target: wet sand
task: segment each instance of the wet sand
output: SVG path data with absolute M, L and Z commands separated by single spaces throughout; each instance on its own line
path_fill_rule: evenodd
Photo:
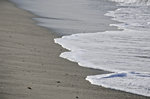
M 103 71 L 84 68 L 77 65 L 77 64 L 61 58 L 59 56 L 61 52 L 66 50 L 54 43 L 54 38 L 58 36 L 55 35 L 47 29 L 35 25 L 36 22 L 32 20 L 33 17 L 37 17 L 27 12 L 18 8 L 13 4 L 5 0 L 0 0 L 0 99 L 144 99 L 149 98 L 145 97 L 131 94 L 125 92 L 117 91 L 96 86 L 92 85 L 87 81 L 85 79 L 87 75 L 92 75 L 104 73 L 108 72 Z

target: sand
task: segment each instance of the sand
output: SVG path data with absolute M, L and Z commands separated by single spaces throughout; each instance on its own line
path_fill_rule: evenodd
M 104 71 L 90 69 L 81 67 L 77 65 L 77 64 L 61 58 L 59 58 L 60 52 L 67 51 L 60 46 L 54 43 L 53 39 L 57 37 L 57 35 L 54 35 L 52 32 L 45 28 L 35 25 L 36 22 L 31 19 L 35 16 L 28 12 L 18 8 L 13 4 L 5 0 L 0 0 L 0 99 L 146 99 L 146 97 L 136 95 L 104 88 L 102 87 L 92 85 L 87 81 L 85 79 L 87 75 L 93 75 L 95 74 L 108 73 Z

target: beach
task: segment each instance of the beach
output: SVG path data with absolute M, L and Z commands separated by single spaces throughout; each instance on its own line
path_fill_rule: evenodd
M 59 37 L 48 29 L 35 25 L 37 23 L 31 19 L 38 16 L 36 16 L 24 10 L 18 8 L 13 4 L 5 0 L 0 0 L 0 99 L 148 99 L 148 97 L 141 96 L 119 91 L 109 89 L 98 86 L 92 85 L 84 79 L 89 75 L 104 74 L 108 72 L 98 70 L 90 69 L 78 66 L 78 64 L 59 57 L 60 53 L 67 51 L 57 44 L 54 43 L 54 38 Z

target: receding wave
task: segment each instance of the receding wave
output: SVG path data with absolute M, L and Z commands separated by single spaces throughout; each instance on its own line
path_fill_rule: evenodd
M 119 2 L 118 9 L 114 11 L 110 11 L 106 14 L 105 15 L 113 17 L 113 20 L 116 20 L 122 23 L 117 24 L 111 24 L 118 27 L 119 28 L 123 29 L 123 31 L 110 31 L 93 33 L 85 34 L 79 34 L 68 36 L 64 36 L 61 38 L 55 39 L 55 42 L 70 50 L 70 52 L 66 52 L 61 54 L 60 56 L 64 58 L 67 58 L 68 60 L 77 62 L 81 66 L 110 71 L 115 73 L 110 74 L 98 75 L 92 75 L 87 77 L 86 80 L 90 81 L 92 84 L 99 85 L 105 87 L 124 91 L 128 92 L 142 95 L 146 96 L 150 96 L 150 84 L 149 86 L 150 80 L 150 62 L 149 58 L 150 54 L 150 31 L 150 8 L 149 4 L 149 0 L 113 0 L 111 1 Z
M 121 3 L 129 3 L 127 4 L 131 3 L 138 4 L 143 4 L 150 5 L 150 0 L 110 0 L 113 1 Z

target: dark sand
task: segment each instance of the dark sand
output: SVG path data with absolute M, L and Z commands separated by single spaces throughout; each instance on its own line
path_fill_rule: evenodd
M 35 25 L 35 22 L 31 19 L 35 16 L 25 11 L 15 7 L 15 5 L 11 3 L 6 0 L 0 0 L 0 99 L 146 99 L 146 97 L 131 94 L 119 91 L 104 88 L 92 85 L 87 81 L 85 79 L 87 75 L 105 73 L 107 72 L 102 71 L 84 68 L 77 65 L 77 64 L 61 58 L 59 58 L 60 53 L 65 50 L 58 45 L 54 43 L 53 38 L 58 37 L 46 29 Z

